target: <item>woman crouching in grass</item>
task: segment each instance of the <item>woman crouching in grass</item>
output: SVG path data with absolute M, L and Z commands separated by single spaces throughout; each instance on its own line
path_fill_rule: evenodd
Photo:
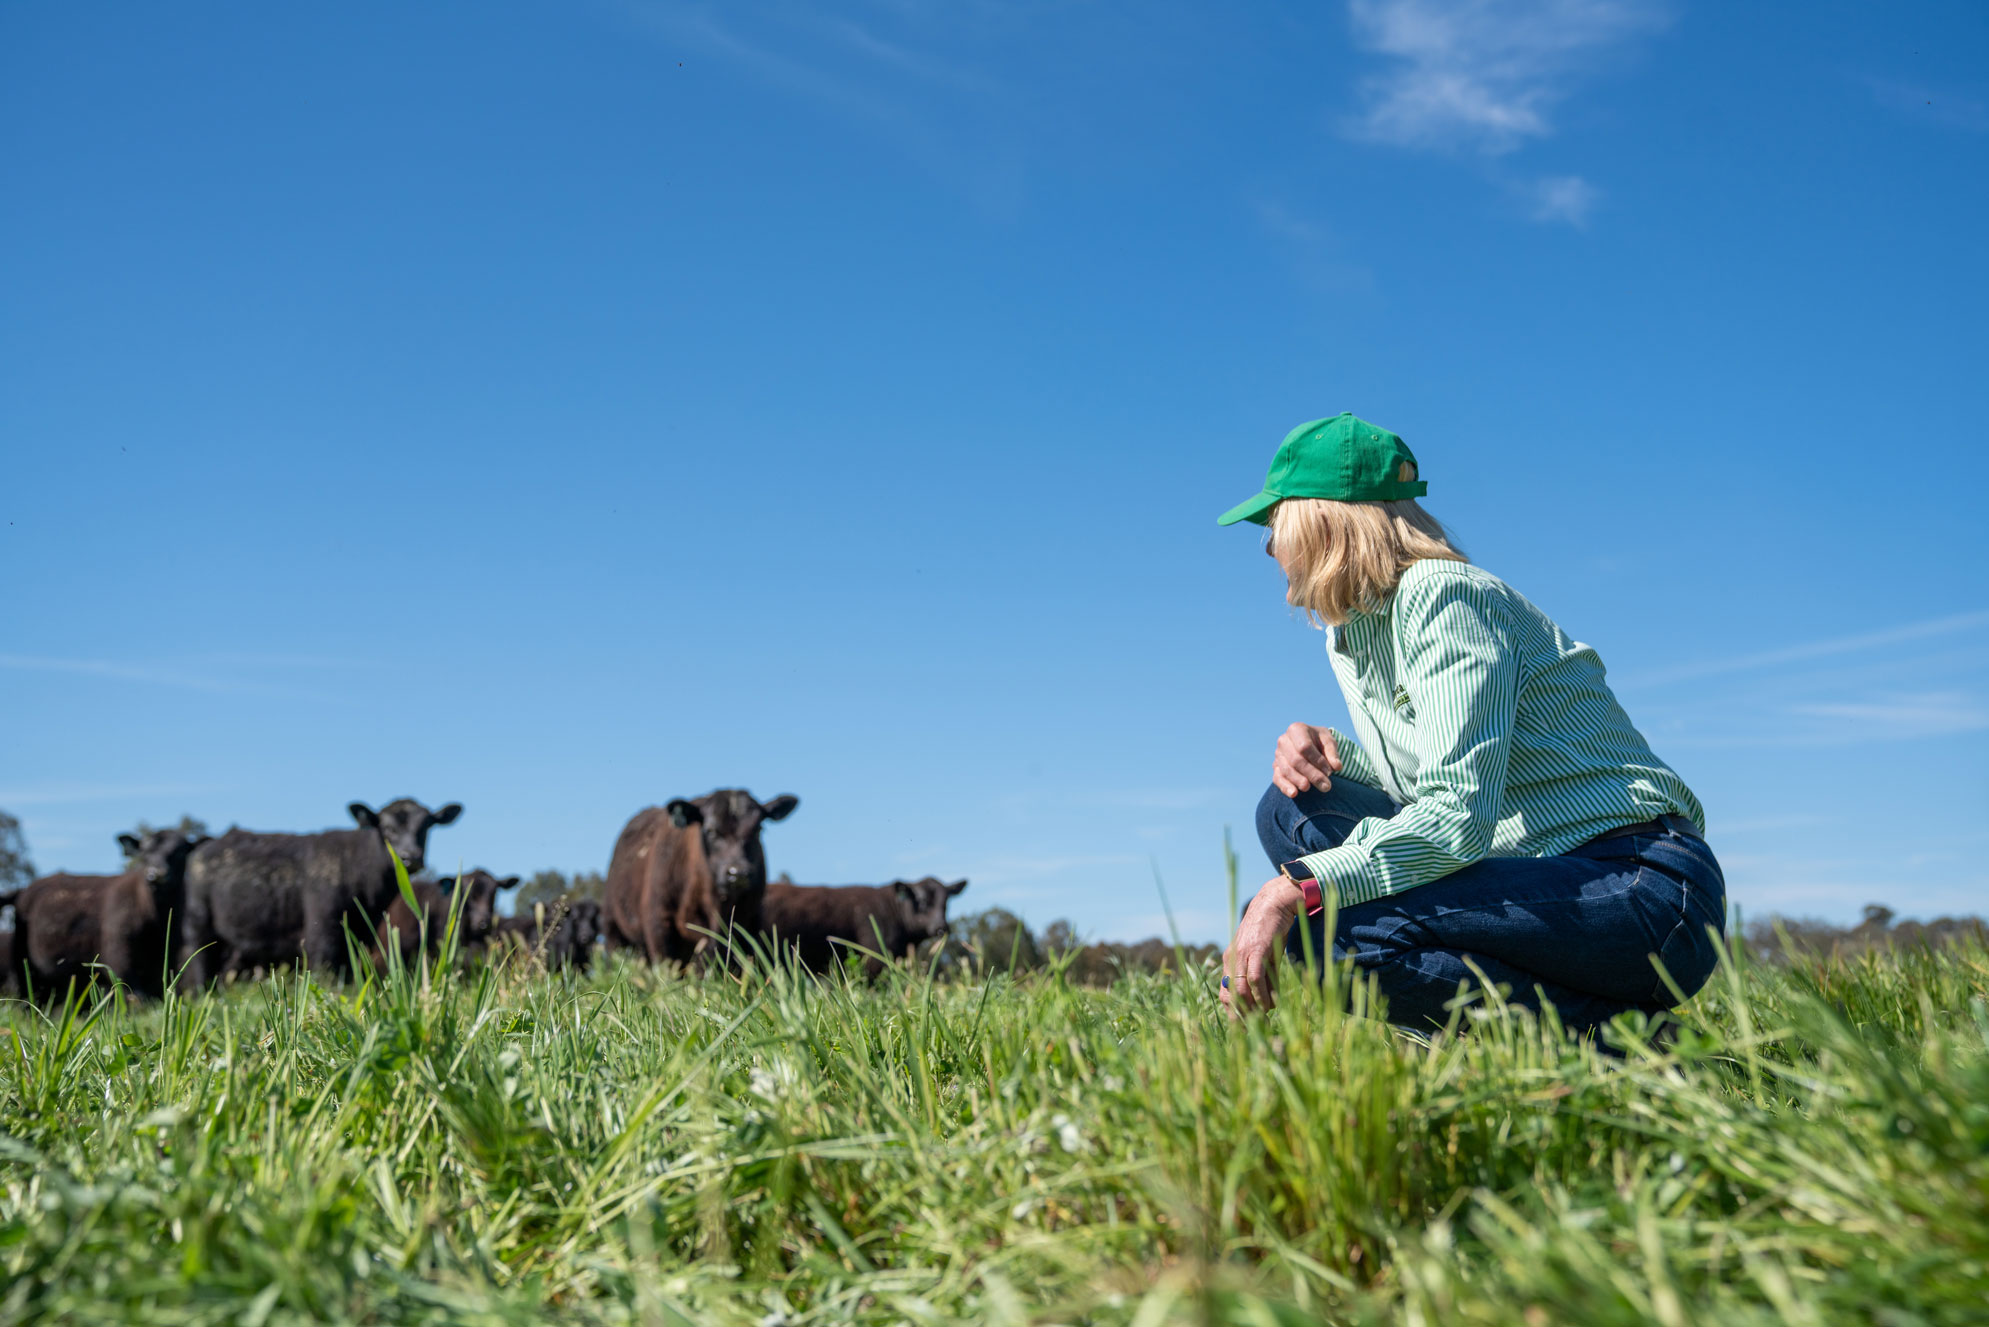
M 1704 811 L 1686 784 L 1654 754 L 1610 692 L 1601 660 L 1500 579 L 1474 566 L 1415 500 L 1427 491 L 1401 438 L 1345 414 L 1296 428 L 1280 445 L 1262 493 L 1218 518 L 1269 525 L 1267 549 L 1288 576 L 1287 599 L 1328 632 L 1329 655 L 1359 738 L 1297 722 L 1277 741 L 1272 785 L 1257 809 L 1258 837 L 1278 873 L 1251 900 L 1224 961 L 1223 1001 L 1233 1010 L 1271 1001 L 1276 953 L 1326 955 L 1327 899 L 1338 900 L 1332 952 L 1373 977 L 1394 1023 L 1441 1028 L 1459 991 L 1489 981 L 1528 1009 L 1551 1004 L 1567 1028 L 1586 1032 L 1626 1010 L 1656 1013 L 1697 990 L 1713 971 L 1725 916 L 1723 873 L 1703 838 Z

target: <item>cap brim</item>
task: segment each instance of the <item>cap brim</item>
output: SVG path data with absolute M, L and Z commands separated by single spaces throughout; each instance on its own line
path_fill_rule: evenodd
M 1218 526 L 1227 526 L 1243 521 L 1247 521 L 1261 525 L 1268 524 L 1268 511 L 1282 499 L 1280 495 L 1265 491 L 1223 513 L 1218 519 Z

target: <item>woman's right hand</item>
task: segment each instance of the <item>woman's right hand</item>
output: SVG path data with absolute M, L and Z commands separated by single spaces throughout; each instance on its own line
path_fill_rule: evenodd
M 1270 1008 L 1274 998 L 1274 972 L 1278 953 L 1283 947 L 1292 924 L 1303 910 L 1303 897 L 1292 880 L 1280 875 L 1267 882 L 1245 909 L 1228 949 L 1223 956 L 1224 977 L 1218 994 L 1233 1019 L 1253 1008 Z
M 1277 741 L 1273 765 L 1273 783 L 1285 796 L 1294 797 L 1309 788 L 1323 792 L 1331 789 L 1331 776 L 1340 771 L 1342 764 L 1333 735 L 1329 729 L 1294 722 Z

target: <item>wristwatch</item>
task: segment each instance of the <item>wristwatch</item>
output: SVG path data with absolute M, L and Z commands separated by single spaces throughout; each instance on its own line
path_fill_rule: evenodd
M 1322 890 L 1310 867 L 1301 859 L 1284 864 L 1280 869 L 1282 874 L 1300 889 L 1306 916 L 1315 916 L 1325 910 Z

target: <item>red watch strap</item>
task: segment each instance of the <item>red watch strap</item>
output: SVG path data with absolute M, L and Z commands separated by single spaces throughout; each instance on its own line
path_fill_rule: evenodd
M 1314 916 L 1324 911 L 1323 895 L 1319 882 L 1314 878 L 1309 877 L 1296 880 L 1301 892 L 1307 916 Z
M 1308 866 L 1301 862 L 1287 863 L 1280 868 L 1283 875 L 1300 889 L 1306 916 L 1316 915 L 1324 910 L 1323 892 L 1320 885 Z M 1293 872 L 1294 865 L 1300 867 L 1303 874 Z

